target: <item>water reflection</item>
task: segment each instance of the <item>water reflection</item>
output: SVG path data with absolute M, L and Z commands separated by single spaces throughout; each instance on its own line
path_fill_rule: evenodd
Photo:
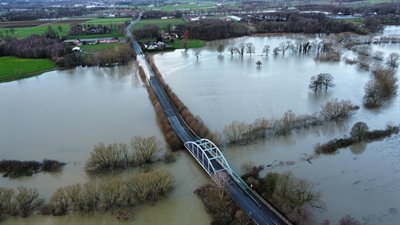
M 362 154 L 365 150 L 367 146 L 367 143 L 363 142 L 358 142 L 354 144 L 349 147 L 350 151 L 354 154 L 357 155 Z

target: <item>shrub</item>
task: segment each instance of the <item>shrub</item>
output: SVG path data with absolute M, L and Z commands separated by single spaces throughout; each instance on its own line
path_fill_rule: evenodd
M 139 136 L 135 136 L 135 137 L 131 139 L 130 144 L 131 147 L 135 156 L 138 161 L 139 164 L 145 163 L 146 164 L 152 163 L 154 160 L 155 154 L 160 151 L 161 142 L 154 136 L 149 137 L 145 138 Z
M 355 110 L 359 109 L 359 107 L 355 105 L 351 104 L 352 103 L 348 100 L 343 100 L 339 101 L 336 97 L 326 103 L 323 107 L 322 105 L 320 113 L 323 118 L 328 121 L 332 121 L 332 120 L 336 121 L 349 117 Z
M 93 150 L 90 154 L 90 159 L 86 160 L 84 170 L 90 175 L 100 175 L 100 174 L 115 170 L 126 168 L 127 164 L 130 162 L 127 150 L 127 144 L 118 144 L 114 143 L 106 146 L 104 143 L 100 143 L 97 145 L 95 145 Z
M 145 173 L 140 174 L 128 179 L 127 184 L 128 189 L 130 193 L 131 193 L 141 202 L 153 201 L 154 202 L 160 199 L 166 195 L 172 189 L 172 185 L 174 181 L 173 175 L 168 171 L 161 170 L 157 168 L 156 170 Z
M 13 216 L 17 216 L 18 215 L 25 218 L 31 214 L 42 206 L 44 202 L 44 199 L 38 198 L 39 197 L 39 193 L 37 189 L 35 188 L 31 188 L 29 189 L 25 187 L 17 187 L 18 193 L 14 194 L 13 197 L 14 201 L 11 201 L 7 212 Z

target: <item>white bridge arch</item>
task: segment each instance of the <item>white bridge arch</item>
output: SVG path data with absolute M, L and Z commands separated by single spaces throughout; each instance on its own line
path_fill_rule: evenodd
M 209 140 L 204 138 L 198 140 L 186 142 L 184 145 L 187 149 L 211 177 L 215 177 L 213 175 L 219 172 L 224 171 L 233 177 L 233 172 L 223 154 L 215 144 Z

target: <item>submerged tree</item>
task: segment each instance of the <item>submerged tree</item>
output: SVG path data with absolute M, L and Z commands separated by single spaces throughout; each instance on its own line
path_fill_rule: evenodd
M 258 60 L 256 63 L 256 64 L 259 68 L 262 64 L 262 62 Z
M 310 81 L 309 88 L 310 89 L 314 91 L 314 93 L 316 93 L 318 89 L 323 89 L 321 88 L 325 87 L 325 91 L 327 91 L 328 87 L 333 87 L 336 85 L 334 84 L 333 83 L 333 79 L 334 79 L 331 74 L 327 73 L 321 73 L 319 74 L 311 77 Z
M 217 47 L 217 51 L 219 52 L 220 56 L 221 54 L 224 50 L 224 46 L 225 45 L 221 44 Z
M 270 46 L 269 45 L 265 45 L 262 52 L 264 54 L 265 52 L 265 56 L 269 56 L 268 55 L 270 51 Z
M 367 131 L 368 133 L 369 128 L 366 123 L 362 122 L 356 122 L 351 129 L 350 134 L 350 135 L 352 138 L 356 138 L 360 142 L 365 135 Z
M 198 59 L 201 54 L 200 50 L 195 50 L 193 54 L 196 58 L 197 61 Z
M 130 144 L 133 151 L 139 164 L 145 163 L 148 164 L 153 162 L 156 153 L 160 150 L 161 143 L 155 136 L 147 137 L 149 138 L 144 138 L 139 136 L 135 136 L 135 137 L 131 139 Z
M 329 100 L 324 106 L 321 106 L 321 109 L 320 114 L 324 119 L 325 120 L 330 121 L 334 120 L 335 121 L 349 117 L 353 112 L 359 108 L 357 105 L 353 105 L 349 100 L 340 100 L 340 101 L 336 98 Z
M 397 68 L 398 66 L 398 61 L 400 58 L 400 54 L 396 53 L 391 53 L 388 57 L 386 62 L 389 66 L 393 68 Z
M 255 47 L 253 43 L 249 42 L 250 43 L 246 43 L 245 48 L 247 54 L 250 54 L 250 58 L 252 53 L 255 53 Z
M 321 89 L 323 82 L 323 78 L 321 74 L 319 74 L 315 76 L 312 76 L 310 80 L 309 89 L 313 90 L 315 94 L 319 88 L 320 89 Z

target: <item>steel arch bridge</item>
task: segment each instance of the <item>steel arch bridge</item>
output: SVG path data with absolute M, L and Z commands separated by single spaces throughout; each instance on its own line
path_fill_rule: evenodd
M 203 138 L 198 140 L 190 141 L 186 142 L 184 145 L 187 149 L 198 162 L 213 179 L 216 173 L 223 171 L 227 173 L 235 179 L 234 173 L 222 153 L 216 145 L 208 139 Z

